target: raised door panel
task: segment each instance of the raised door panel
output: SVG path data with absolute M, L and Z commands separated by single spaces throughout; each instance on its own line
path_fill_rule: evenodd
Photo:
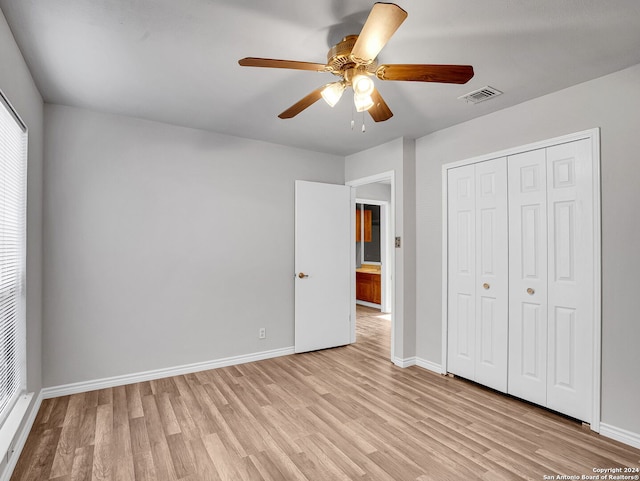
M 475 165 L 470 165 L 448 170 L 448 305 L 448 371 L 470 379 L 475 379 L 476 310 L 475 305 L 476 280 L 475 241 L 476 232 L 475 221 Z
M 363 238 L 364 242 L 372 242 L 372 211 L 369 209 L 363 209 Z
M 373 276 L 375 276 L 372 280 L 372 302 L 376 304 L 381 304 L 381 275 L 377 274 Z
M 546 405 L 547 377 L 547 257 L 546 154 L 542 149 L 508 157 L 509 238 L 509 330 L 508 339 L 509 352 L 508 393 L 542 405 Z
M 508 340 L 508 270 L 507 181 L 506 158 L 500 158 L 476 164 L 475 178 L 476 182 L 475 196 L 476 218 L 475 252 L 476 266 L 476 288 L 475 311 L 476 326 L 475 347 L 476 358 L 475 381 L 506 393 L 507 387 Z
M 361 273 L 357 272 L 356 275 L 356 299 L 368 301 L 371 296 L 371 285 L 367 278 Z
M 548 241 L 548 327 L 549 331 L 547 364 L 548 368 L 547 407 L 590 423 L 592 398 L 593 346 L 593 248 L 593 214 L 592 167 L 590 143 L 587 139 L 547 148 Z
M 369 302 L 376 304 L 380 304 L 381 300 L 381 278 L 380 274 L 361 272 L 356 272 L 356 299 Z
M 373 285 L 370 274 L 366 273 L 356 272 L 356 299 L 369 302 L 373 302 Z
M 363 209 L 365 210 L 356 209 L 356 226 L 355 230 L 356 242 L 362 242 L 360 241 L 368 242 L 372 242 L 372 210 Z

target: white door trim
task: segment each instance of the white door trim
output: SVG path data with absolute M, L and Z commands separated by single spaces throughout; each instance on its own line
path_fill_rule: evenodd
M 395 172 L 392 170 L 361 178 L 355 179 L 345 182 L 346 186 L 356 187 L 369 184 L 381 182 L 390 182 L 391 188 L 391 200 L 388 207 L 387 221 L 387 246 L 388 274 L 386 277 L 388 281 L 387 293 L 390 291 L 391 317 L 391 324 L 390 359 L 392 363 L 395 358 L 396 296 L 395 287 L 395 257 L 394 253 L 395 225 Z M 355 322 L 355 267 L 354 271 L 351 290 L 352 296 L 352 303 L 353 309 L 352 318 Z M 352 342 L 356 341 L 356 323 L 352 321 Z M 356 202 L 354 197 L 352 211 L 355 212 L 355 208 Z M 353 265 L 355 266 L 355 242 L 354 245 L 354 260 Z
M 449 169 L 525 152 L 553 146 L 578 140 L 587 139 L 591 141 L 593 174 L 593 219 L 594 223 L 593 242 L 594 247 L 593 258 L 594 271 L 593 296 L 593 310 L 594 314 L 593 325 L 593 361 L 591 429 L 596 432 L 600 432 L 601 396 L 601 330 L 602 322 L 601 299 L 601 206 L 600 173 L 600 128 L 594 128 L 528 144 L 443 165 L 442 170 L 442 280 L 442 356 L 441 363 L 443 375 L 447 372 L 447 348 L 448 315 L 447 308 L 448 298 L 447 294 L 448 278 L 448 226 L 447 222 L 448 202 L 448 190 L 447 177 Z

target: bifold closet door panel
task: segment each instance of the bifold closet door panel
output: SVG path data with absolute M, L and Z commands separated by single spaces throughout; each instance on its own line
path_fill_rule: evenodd
M 542 149 L 509 156 L 508 161 L 509 235 L 509 350 L 508 393 L 544 406 L 547 402 L 547 237 L 546 151 Z
M 587 422 L 591 420 L 593 365 L 593 291 L 594 287 L 593 202 L 593 170 L 590 140 L 580 140 L 508 157 L 509 219 L 509 386 L 509 393 Z
M 476 187 L 475 191 L 476 231 L 475 254 L 476 264 L 476 316 L 476 358 L 475 381 L 505 393 L 507 388 L 508 336 L 508 255 L 507 194 L 507 175 L 506 158 L 500 158 L 475 164 Z
M 506 157 L 452 169 L 448 173 L 448 338 L 448 371 L 504 392 L 507 388 L 508 334 L 508 270 L 507 184 Z
M 548 361 L 547 407 L 590 423 L 591 414 L 593 371 L 593 306 L 594 274 L 592 157 L 590 141 L 585 139 L 547 148 L 548 276 Z
M 476 280 L 475 263 L 475 242 L 475 169 L 473 165 L 448 170 L 448 321 L 448 371 L 469 379 L 475 379 L 475 286 Z

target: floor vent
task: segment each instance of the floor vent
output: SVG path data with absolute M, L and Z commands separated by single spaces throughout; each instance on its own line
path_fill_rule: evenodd
M 468 103 L 473 103 L 475 104 L 484 101 L 502 94 L 502 92 L 494 88 L 489 86 L 484 87 L 461 96 L 457 98 L 465 101 Z

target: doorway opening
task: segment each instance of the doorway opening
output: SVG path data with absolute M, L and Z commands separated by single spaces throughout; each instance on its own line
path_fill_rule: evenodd
M 356 196 L 356 235 L 355 256 L 356 278 L 356 304 L 376 308 L 384 313 L 391 313 L 391 299 L 389 261 L 389 208 L 390 200 L 364 199 Z M 376 187 L 380 192 L 379 197 L 389 196 L 390 185 L 382 184 Z
M 382 326 L 383 330 L 390 331 L 388 357 L 392 362 L 394 358 L 394 307 L 395 303 L 394 276 L 394 240 L 395 236 L 394 219 L 394 198 L 395 194 L 394 173 L 390 172 L 355 180 L 345 183 L 355 189 L 355 200 L 352 207 L 356 215 L 356 238 L 354 244 L 354 272 L 352 287 L 352 320 L 352 342 L 356 342 L 356 324 L 366 316 L 368 322 L 373 319 L 381 323 L 388 323 L 387 327 Z

